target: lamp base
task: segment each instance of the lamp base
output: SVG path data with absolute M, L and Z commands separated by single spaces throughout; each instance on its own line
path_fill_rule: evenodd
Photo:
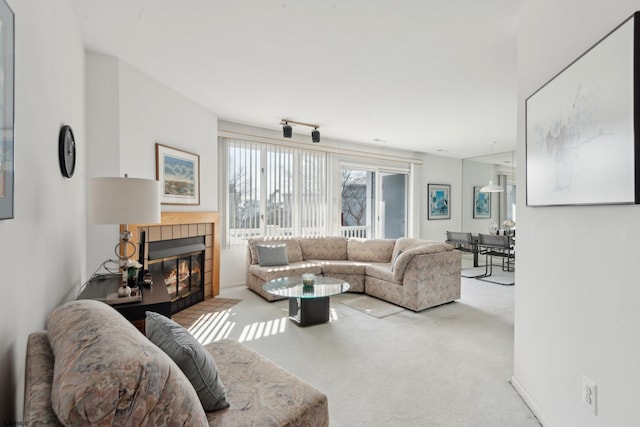
M 115 254 L 119 260 L 130 259 L 135 255 L 136 251 L 136 247 L 134 243 L 129 240 L 121 239 L 116 245 L 114 249 Z M 132 250 L 130 254 L 126 253 L 130 246 Z
M 131 288 L 126 284 L 120 287 L 119 287 L 117 291 L 118 297 L 127 297 L 131 295 Z

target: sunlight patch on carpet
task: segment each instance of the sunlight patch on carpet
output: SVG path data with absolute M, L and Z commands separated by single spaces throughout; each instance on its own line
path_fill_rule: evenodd
M 215 297 L 196 304 L 172 315 L 172 319 L 186 329 L 203 345 L 216 341 L 227 338 L 236 325 L 232 318 L 235 315 L 232 308 L 242 300 L 236 299 L 230 299 Z
M 242 343 L 243 342 L 255 340 L 273 335 L 284 333 L 286 331 L 287 317 L 283 317 L 266 321 L 254 322 L 248 325 L 245 325 L 238 341 Z

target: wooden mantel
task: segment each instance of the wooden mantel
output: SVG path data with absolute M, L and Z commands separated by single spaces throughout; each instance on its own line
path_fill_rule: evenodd
M 211 236 L 211 242 L 206 242 L 206 246 L 211 248 L 211 292 L 207 292 L 205 287 L 205 299 L 219 295 L 220 261 L 220 216 L 219 212 L 202 212 L 194 211 L 192 212 L 161 212 L 161 224 L 128 224 L 128 228 L 133 234 L 131 241 L 137 246 L 139 242 L 140 231 L 143 229 L 147 231 L 147 246 L 149 241 L 160 240 L 201 235 Z M 154 238 L 152 234 L 161 233 L 161 238 Z M 179 236 L 174 235 L 176 231 L 181 230 Z M 148 254 L 148 247 L 144 249 Z M 121 231 L 125 226 L 121 225 Z M 205 232 L 201 231 L 204 226 Z M 157 231 L 154 233 L 148 231 Z

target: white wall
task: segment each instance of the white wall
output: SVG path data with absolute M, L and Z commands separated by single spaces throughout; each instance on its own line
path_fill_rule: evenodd
M 200 205 L 162 205 L 162 211 L 218 211 L 218 174 L 217 117 L 207 110 L 117 58 L 90 51 L 87 55 L 87 111 L 90 139 L 90 162 L 95 168 L 88 171 L 89 176 L 128 176 L 138 178 L 156 179 L 155 142 L 200 155 Z M 114 257 L 113 248 L 118 238 L 117 226 L 99 225 L 88 225 L 89 238 L 88 245 L 90 256 L 88 267 L 92 272 L 106 259 Z
M 3 306 L 0 315 L 0 422 L 7 423 L 22 420 L 24 384 L 24 365 L 27 335 L 34 331 L 44 329 L 46 317 L 51 310 L 76 292 L 85 274 L 85 182 L 84 51 L 74 13 L 68 1 L 28 1 L 8 0 L 16 16 L 15 37 L 15 170 L 14 219 L 0 221 L 0 262 Z M 63 178 L 58 165 L 58 133 L 62 124 L 71 125 L 76 138 L 78 158 L 75 175 L 70 179 Z
M 104 55 L 86 52 L 86 105 L 87 141 L 86 150 L 87 178 L 98 177 L 111 177 L 120 176 L 119 160 L 120 156 L 120 120 L 119 107 L 120 103 L 119 92 L 119 61 L 113 57 Z M 88 275 L 100 267 L 101 262 L 115 257 L 114 248 L 117 241 L 118 225 L 105 225 L 97 226 L 87 223 L 87 241 L 94 244 L 87 244 L 87 261 Z
M 199 206 L 173 205 L 162 205 L 162 211 L 216 211 L 218 207 L 218 164 L 217 117 L 206 109 L 158 82 L 124 62 L 120 62 L 120 128 L 121 134 L 120 168 L 121 174 L 136 170 L 142 177 L 155 177 L 156 170 L 155 153 L 155 142 L 197 154 L 200 158 L 200 202 Z
M 640 341 L 638 337 L 640 290 L 637 277 L 640 206 L 620 206 L 524 207 L 525 197 L 518 199 L 518 258 L 516 274 L 514 383 L 545 425 L 590 427 L 595 426 L 640 426 L 640 413 L 637 409 L 640 379 Z M 518 27 L 519 116 L 518 165 L 525 165 L 524 106 L 527 97 L 640 7 L 639 0 L 594 0 L 587 3 L 581 0 L 527 0 L 521 12 Z M 584 373 L 597 384 L 598 414 L 593 416 L 581 404 L 581 377 Z M 524 195 L 525 181 L 523 173 L 518 175 L 518 185 Z

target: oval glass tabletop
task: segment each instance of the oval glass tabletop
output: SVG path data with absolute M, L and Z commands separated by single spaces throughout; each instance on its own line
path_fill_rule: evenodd
M 271 280 L 263 285 L 263 289 L 268 292 L 275 295 L 292 298 L 314 298 L 327 297 L 346 292 L 350 287 L 349 283 L 343 280 L 324 276 L 316 276 L 314 285 L 303 285 L 301 276 L 288 277 Z

